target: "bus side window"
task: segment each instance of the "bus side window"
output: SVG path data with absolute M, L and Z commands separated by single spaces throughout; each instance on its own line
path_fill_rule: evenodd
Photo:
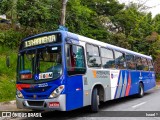
M 115 52 L 115 58 L 116 68 L 119 69 L 125 69 L 126 68 L 125 55 L 126 54 L 116 51 Z
M 148 63 L 149 69 L 150 71 L 154 71 L 154 69 L 152 61 L 148 59 Z
M 101 67 L 101 61 L 100 57 L 99 50 L 98 46 L 90 45 L 92 44 L 88 44 L 86 45 L 87 49 L 86 52 L 87 56 L 87 60 L 89 68 L 90 67 L 98 67 L 96 68 Z
M 128 69 L 135 70 L 136 66 L 134 60 L 134 55 L 128 54 L 126 54 L 126 61 Z
M 66 50 L 67 54 L 66 52 L 67 60 L 67 70 L 69 75 L 80 74 L 84 74 L 86 70 L 84 55 L 84 50 L 82 46 L 74 45 L 67 44 Z
M 143 70 L 143 66 L 142 63 L 141 58 L 136 56 L 135 58 L 136 64 L 136 69 L 139 70 Z
M 115 61 L 113 51 L 110 49 L 105 48 L 101 48 L 101 51 L 102 63 L 103 68 L 115 68 Z
M 144 71 L 148 71 L 149 69 L 148 63 L 146 58 L 142 58 L 142 62 L 143 68 Z

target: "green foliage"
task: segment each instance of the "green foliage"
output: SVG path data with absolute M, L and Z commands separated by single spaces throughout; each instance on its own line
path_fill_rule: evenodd
M 36 29 L 28 27 L 27 28 L 23 27 L 21 28 L 17 28 L 19 27 L 15 25 L 15 26 L 4 24 L 0 24 L 0 46 L 6 46 L 10 48 L 16 48 L 18 47 L 21 40 L 22 39 L 25 37 L 35 34 L 38 34 L 41 30 Z
M 158 54 L 156 59 L 155 60 L 154 65 L 156 73 L 156 77 L 159 81 L 160 79 L 160 54 Z
M 13 0 L 0 0 L 0 14 L 5 14 L 12 6 Z
M 17 3 L 17 11 L 18 19 L 21 25 L 33 27 L 38 27 L 36 26 L 40 27 L 40 24 L 44 22 L 46 22 L 44 21 L 50 17 L 48 13 L 49 13 L 48 6 L 45 4 L 44 3 L 49 1 L 40 0 L 36 1 L 38 0 L 33 0 L 29 1 L 25 0 L 18 0 Z
M 74 33 L 84 34 L 88 33 L 89 29 L 90 31 L 90 27 L 89 25 L 93 23 L 90 23 L 90 21 L 92 17 L 94 14 L 94 12 L 85 6 L 82 6 L 81 1 L 82 0 L 70 0 L 67 5 L 68 5 L 67 9 L 66 24 L 66 25 L 70 30 L 71 31 L 76 32 Z
M 131 46 L 128 42 L 128 40 L 125 35 L 126 34 L 120 33 L 116 33 L 118 34 L 114 34 L 113 33 L 112 38 L 114 41 L 112 41 L 112 45 L 113 43 L 114 45 L 128 49 L 132 48 L 131 47 Z
M 124 8 L 124 4 L 118 4 L 120 3 L 116 0 L 92 0 L 92 2 L 89 0 L 81 0 L 82 3 L 94 11 L 99 15 L 112 16 L 113 16 L 118 13 L 118 12 Z
M 109 37 L 109 33 L 106 27 L 105 27 L 103 22 L 104 21 L 104 17 L 100 16 L 99 17 L 97 11 L 90 6 L 92 6 L 92 2 L 80 0 L 69 0 L 67 6 L 66 26 L 68 27 L 70 31 L 95 39 L 108 42 L 107 41 Z M 102 19 L 103 17 L 103 20 Z
M 153 30 L 159 34 L 160 34 L 160 14 L 159 14 L 155 16 L 152 21 L 153 29 Z
M 0 63 L 3 63 L 0 66 L 0 102 L 2 101 L 6 101 L 11 100 L 15 98 L 15 87 L 16 71 L 17 56 L 17 52 L 16 51 L 11 49 L 7 47 L 1 47 L 0 45 Z M 10 66 L 8 69 L 6 66 L 6 56 L 10 56 Z
M 4 46 L 10 46 L 12 48 L 18 47 L 20 40 L 21 38 L 22 40 L 22 36 L 21 33 L 16 31 L 12 29 L 11 29 L 4 31 L 0 31 L 0 44 Z

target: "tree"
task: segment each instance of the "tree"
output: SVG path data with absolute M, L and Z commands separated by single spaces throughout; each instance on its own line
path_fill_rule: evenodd
M 148 47 L 149 44 L 147 43 L 145 38 L 152 33 L 153 28 L 152 23 L 152 14 L 150 13 L 146 13 L 140 9 L 140 7 L 143 8 L 143 6 L 141 6 L 135 3 L 130 3 L 130 4 L 123 9 L 124 10 L 119 11 L 119 13 L 114 16 L 110 17 L 111 21 L 117 32 L 115 33 L 122 33 L 127 36 L 126 37 L 126 38 L 131 47 L 131 50 L 139 52 L 146 54 L 148 54 L 146 47 Z
M 111 40 L 112 38 L 111 44 L 115 44 L 114 45 L 128 49 L 131 49 L 131 45 L 128 43 L 128 39 L 127 39 L 125 34 L 121 33 L 115 33 L 117 34 L 112 34 Z
M 160 34 L 160 14 L 158 14 L 153 18 L 152 22 L 153 26 L 153 30 L 159 34 Z
M 16 21 L 17 20 L 16 17 L 17 19 L 16 8 L 17 0 L 0 0 L 0 14 L 6 14 L 8 19 L 10 19 L 12 24 L 13 25 Z
M 50 26 L 51 23 L 50 22 L 51 18 L 53 20 L 52 23 L 52 25 L 56 24 L 57 20 L 55 23 L 54 19 L 55 20 L 52 16 L 59 16 L 59 13 L 53 14 L 52 15 L 53 11 L 53 8 L 57 5 L 53 6 L 53 3 L 58 2 L 56 1 L 58 0 L 53 1 L 53 2 L 52 4 L 52 0 L 44 0 L 46 1 L 42 0 L 18 0 L 17 3 L 17 9 L 18 21 L 19 21 L 21 25 L 27 26 L 40 29 L 47 28 L 49 28 L 46 26 Z
M 120 4 L 117 0 L 92 0 L 92 2 L 89 0 L 82 0 L 82 4 L 87 6 L 87 7 L 91 9 L 97 13 L 97 15 L 109 16 L 113 16 L 118 13 L 118 12 L 124 8 L 124 4 Z
M 70 31 L 86 36 L 92 38 L 97 39 L 102 41 L 106 41 L 104 40 L 108 39 L 109 34 L 106 28 L 101 24 L 104 24 L 100 22 L 100 18 L 94 10 L 90 8 L 86 5 L 82 4 L 85 2 L 82 0 L 69 0 L 67 6 L 66 26 L 68 27 Z
M 13 0 L 0 0 L 0 14 L 6 14 L 8 10 L 9 12 L 10 8 L 12 8 L 12 6 Z

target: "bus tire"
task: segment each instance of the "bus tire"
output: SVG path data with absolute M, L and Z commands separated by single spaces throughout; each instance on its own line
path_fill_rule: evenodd
M 139 83 L 139 88 L 138 97 L 141 98 L 144 96 L 144 87 L 142 83 Z
M 92 92 L 91 106 L 91 111 L 94 112 L 98 112 L 99 108 L 99 99 L 98 92 L 97 88 L 94 88 Z

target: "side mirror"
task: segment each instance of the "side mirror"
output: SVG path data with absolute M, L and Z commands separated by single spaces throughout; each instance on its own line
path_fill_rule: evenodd
M 6 56 L 6 65 L 9 69 L 10 65 L 10 56 Z

